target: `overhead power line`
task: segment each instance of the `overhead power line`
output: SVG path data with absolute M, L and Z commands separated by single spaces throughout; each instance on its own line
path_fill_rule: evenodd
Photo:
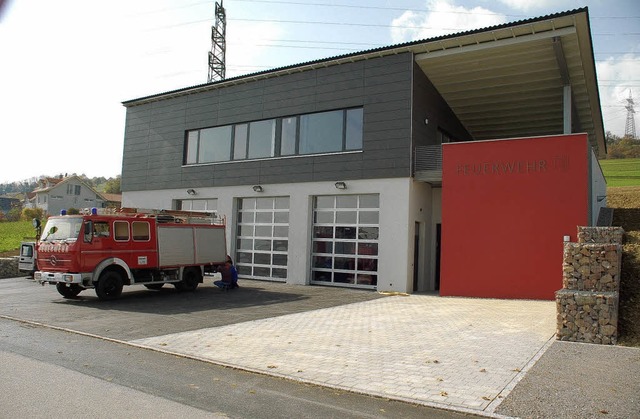
M 345 8 L 371 10 L 399 11 L 406 12 L 429 13 L 465 14 L 466 15 L 502 15 L 507 17 L 524 18 L 532 17 L 529 15 L 507 14 L 502 14 L 495 12 L 490 12 L 484 13 L 476 11 L 444 10 L 439 10 L 431 8 L 417 9 L 397 7 L 369 6 L 355 5 L 331 3 L 332 4 L 322 3 L 313 3 L 294 1 L 270 0 L 235 0 L 235 2 L 260 3 L 271 4 L 296 5 L 301 6 L 340 8 Z M 640 19 L 640 16 L 591 16 L 590 19 Z

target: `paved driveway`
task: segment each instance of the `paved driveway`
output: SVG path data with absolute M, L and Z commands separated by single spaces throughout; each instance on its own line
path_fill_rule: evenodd
M 26 278 L 0 279 L 0 314 L 122 341 L 132 344 L 261 373 L 367 394 L 476 413 L 491 413 L 546 349 L 555 331 L 555 303 L 547 301 L 524 301 L 436 297 L 427 295 L 385 296 L 372 292 L 325 287 L 297 286 L 266 282 L 242 281 L 242 288 L 225 293 L 207 283 L 194 293 L 177 293 L 172 287 L 156 292 L 138 288 L 126 288 L 121 299 L 109 302 L 99 302 L 92 291 L 87 291 L 77 300 L 63 300 L 51 286 L 41 287 Z

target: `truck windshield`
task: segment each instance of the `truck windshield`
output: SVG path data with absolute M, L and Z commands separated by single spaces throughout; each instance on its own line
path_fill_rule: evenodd
M 77 240 L 83 221 L 82 218 L 67 218 L 63 219 L 59 218 L 53 218 L 48 220 L 42 234 L 41 242 L 63 241 L 73 241 Z

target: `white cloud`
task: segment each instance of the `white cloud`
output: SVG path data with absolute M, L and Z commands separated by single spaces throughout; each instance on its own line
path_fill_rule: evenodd
M 638 84 L 638 76 L 640 73 L 640 54 L 630 53 L 617 58 L 610 58 L 598 63 L 596 68 L 599 85 L 599 90 L 605 128 L 606 131 L 610 131 L 614 134 L 620 136 L 624 135 L 627 112 L 625 108 L 630 91 L 634 99 L 635 105 L 635 111 L 640 115 L 640 87 Z M 638 119 L 636 116 L 636 127 L 640 127 Z
M 571 4 L 571 0 L 500 0 L 500 2 L 513 9 L 523 11 L 539 10 L 552 9 L 557 9 L 559 10 Z
M 506 16 L 481 7 L 468 8 L 461 6 L 456 6 L 445 0 L 427 2 L 428 13 L 419 13 L 411 11 L 404 12 L 401 16 L 393 20 L 391 34 L 393 42 L 397 43 L 420 39 L 424 39 L 497 25 L 506 22 Z
M 279 39 L 284 37 L 284 29 L 277 24 L 270 22 L 248 22 L 236 21 L 234 24 L 227 27 L 227 39 L 226 54 L 227 78 L 260 71 L 265 70 L 264 65 L 278 63 L 280 57 L 276 57 L 277 51 L 271 48 L 266 48 L 261 45 L 268 45 L 270 40 Z M 293 64 L 293 62 L 286 64 Z

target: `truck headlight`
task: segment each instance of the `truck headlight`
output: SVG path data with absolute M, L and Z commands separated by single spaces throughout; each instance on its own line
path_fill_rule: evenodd
M 63 275 L 62 279 L 63 279 L 64 282 L 72 282 L 73 280 L 73 276 L 71 275 Z

